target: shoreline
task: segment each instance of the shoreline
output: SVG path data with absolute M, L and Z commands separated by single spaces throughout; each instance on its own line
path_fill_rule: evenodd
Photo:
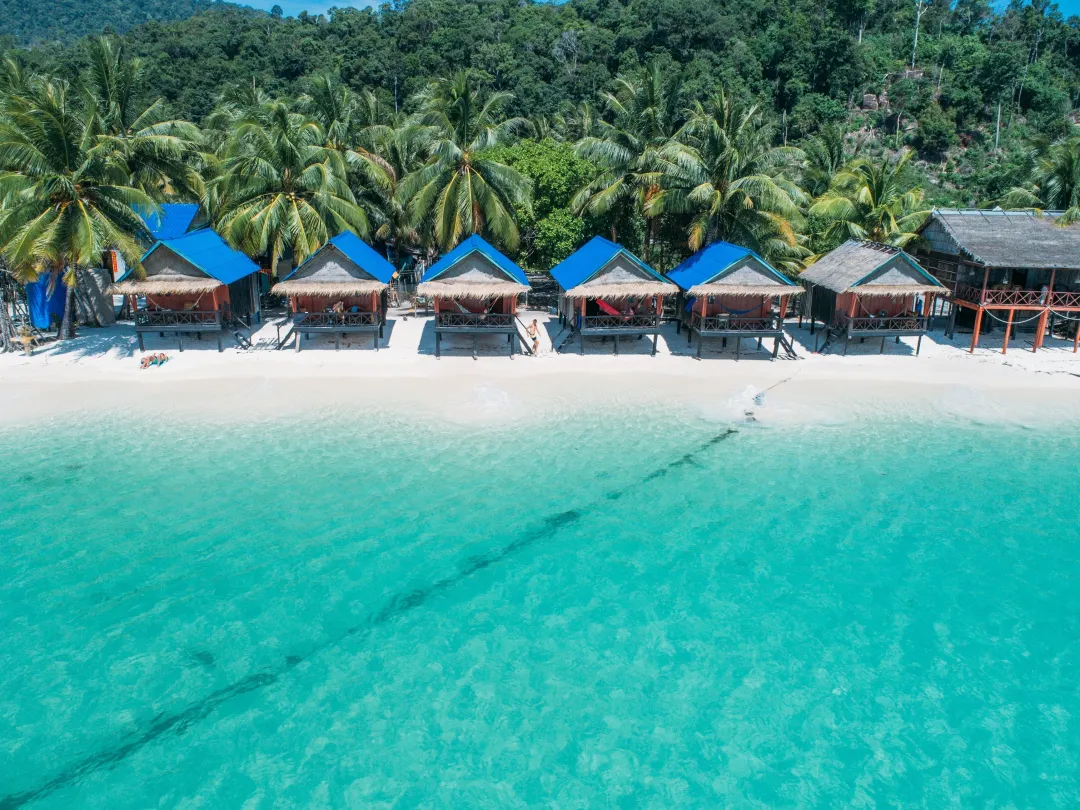
M 906 339 L 901 345 L 853 344 L 849 356 L 812 354 L 813 338 L 793 322 L 787 324 L 800 358 L 771 360 L 769 353 L 744 349 L 740 361 L 714 347 L 700 361 L 667 323 L 656 358 L 632 342 L 617 358 L 597 340 L 591 340 L 583 357 L 574 350 L 556 356 L 550 348 L 556 325 L 546 323 L 548 340 L 537 357 L 457 353 L 436 359 L 430 351 L 430 318 L 391 318 L 387 343 L 378 353 L 365 343 L 335 352 L 331 341 L 304 347 L 303 352 L 273 350 L 274 324 L 262 324 L 253 336 L 254 350 L 230 348 L 220 355 L 211 341 L 190 344 L 182 353 L 167 341 L 148 341 L 148 351 L 169 353 L 167 365 L 142 371 L 131 325 L 83 330 L 75 341 L 41 350 L 34 356 L 0 355 L 0 425 L 27 423 L 85 412 L 116 412 L 157 416 L 276 417 L 337 408 L 381 409 L 456 422 L 527 421 L 564 410 L 619 403 L 680 407 L 709 419 L 740 420 L 749 410 L 761 422 L 830 422 L 889 413 L 937 415 L 980 421 L 1035 423 L 1080 420 L 1080 358 L 1062 345 L 1032 354 L 1021 337 L 1004 357 L 990 346 L 968 355 L 962 334 L 951 343 L 938 331 L 923 339 L 921 356 L 914 357 L 914 340 Z M 527 313 L 528 317 L 549 320 L 543 313 Z M 754 398 L 764 392 L 764 405 Z

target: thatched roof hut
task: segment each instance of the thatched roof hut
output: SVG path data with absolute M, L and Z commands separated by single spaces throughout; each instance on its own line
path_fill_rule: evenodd
M 661 296 L 677 292 L 677 287 L 648 265 L 620 245 L 599 236 L 595 237 L 553 268 L 551 274 L 566 297 L 592 299 Z
M 473 234 L 426 270 L 423 281 L 416 287 L 419 294 L 436 298 L 452 299 L 514 297 L 529 290 L 530 285 L 523 271 L 507 257 L 479 236 Z
M 942 292 L 946 289 L 940 282 L 928 273 L 910 256 L 900 248 L 866 241 L 850 240 L 819 259 L 801 274 L 800 281 L 828 290 L 838 295 L 875 296 L 900 297 Z
M 1044 212 L 1040 214 L 1029 211 L 935 209 L 919 230 L 920 241 L 929 251 L 945 255 L 959 255 L 979 265 L 991 268 L 1080 270 L 1080 225 L 1062 227 L 1057 222 L 1060 212 Z
M 764 259 L 749 249 L 726 242 L 714 242 L 696 253 L 668 273 L 668 277 L 690 296 L 730 296 L 765 297 L 797 295 L 803 292 L 792 280 L 774 268 Z
M 336 298 L 355 296 L 381 292 L 387 289 L 393 277 L 394 269 L 390 263 L 353 233 L 346 231 L 330 240 L 270 290 L 276 295 Z

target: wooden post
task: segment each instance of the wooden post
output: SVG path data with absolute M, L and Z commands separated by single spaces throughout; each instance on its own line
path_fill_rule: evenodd
M 972 341 L 969 353 L 973 354 L 977 346 L 980 333 L 983 313 L 983 308 L 981 305 L 977 308 L 976 313 Z
M 1005 331 L 1002 353 L 1003 355 L 1007 353 L 1007 349 L 1012 325 L 1015 312 L 1015 308 L 1010 308 Z
M 988 278 L 989 268 L 988 266 L 984 268 L 984 274 L 979 303 L 981 307 L 984 304 L 988 283 Z
M 1078 349 L 1080 346 L 1080 322 L 1078 322 L 1076 334 L 1074 338 L 1074 353 L 1077 353 Z

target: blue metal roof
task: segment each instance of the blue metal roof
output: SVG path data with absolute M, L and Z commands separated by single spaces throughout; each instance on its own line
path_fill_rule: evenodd
M 549 271 L 563 290 L 568 290 L 587 281 L 614 258 L 621 253 L 646 272 L 661 281 L 665 280 L 662 275 L 620 245 L 600 236 L 596 236 Z
M 747 248 L 722 241 L 712 243 L 688 258 L 668 273 L 668 278 L 685 291 L 697 285 L 709 283 L 733 265 L 749 256 L 753 256 L 783 284 L 789 286 L 795 286 L 794 282 L 774 268 L 760 256 Z
M 432 281 L 474 252 L 479 252 L 504 272 L 514 281 L 525 286 L 529 286 L 528 280 L 521 268 L 479 236 L 474 234 L 463 241 L 456 247 L 432 265 L 424 275 L 423 281 Z
M 149 211 L 144 208 L 137 206 L 135 210 L 142 218 L 155 241 L 160 241 L 177 238 L 187 233 L 199 210 L 199 205 L 194 203 L 167 203 L 160 206 L 160 211 Z
M 223 238 L 210 228 L 204 228 L 173 239 L 157 241 L 142 257 L 142 262 L 159 248 L 166 247 L 189 262 L 207 275 L 225 284 L 229 284 L 258 271 L 260 267 L 242 252 L 235 250 L 227 244 Z
M 282 280 L 288 280 L 309 262 L 313 260 L 328 245 L 333 245 L 347 258 L 378 281 L 387 284 L 391 282 L 395 270 L 391 263 L 353 233 L 348 230 L 334 237 L 325 245 L 310 256 Z

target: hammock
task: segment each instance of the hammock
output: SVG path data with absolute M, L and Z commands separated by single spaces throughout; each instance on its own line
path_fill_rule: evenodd
M 621 317 L 623 313 L 603 300 L 597 300 L 597 307 L 603 312 L 608 315 Z

